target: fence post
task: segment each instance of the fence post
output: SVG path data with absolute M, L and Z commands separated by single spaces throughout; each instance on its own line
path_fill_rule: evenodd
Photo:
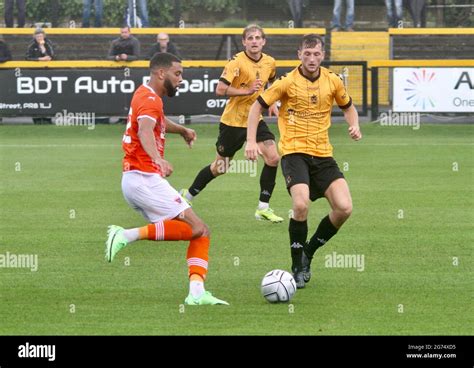
M 377 120 L 378 116 L 378 67 L 371 66 L 371 87 L 372 91 L 371 106 L 371 120 L 373 121 Z

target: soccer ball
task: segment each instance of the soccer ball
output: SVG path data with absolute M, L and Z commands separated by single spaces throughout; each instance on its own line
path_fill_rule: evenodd
M 266 274 L 263 278 L 261 285 L 261 290 L 262 294 L 267 301 L 271 303 L 284 302 L 288 302 L 294 295 L 296 291 L 296 285 L 295 281 L 293 277 L 289 272 L 281 270 L 272 270 Z

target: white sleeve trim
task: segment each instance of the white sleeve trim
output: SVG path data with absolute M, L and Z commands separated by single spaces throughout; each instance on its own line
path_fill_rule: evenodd
M 156 123 L 157 121 L 156 119 L 148 115 L 141 115 L 137 117 L 137 121 L 141 119 L 142 118 L 148 118 L 152 120 L 152 121 Z

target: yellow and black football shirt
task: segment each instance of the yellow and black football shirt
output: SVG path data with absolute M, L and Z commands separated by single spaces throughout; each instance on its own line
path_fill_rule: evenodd
M 279 112 L 278 123 L 280 138 L 278 146 L 282 156 L 293 153 L 303 153 L 314 156 L 323 157 L 332 157 L 333 149 L 329 141 L 328 130 L 331 124 L 331 112 L 334 101 L 344 110 L 352 105 L 352 99 L 348 94 L 340 77 L 336 74 L 321 66 L 319 76 L 313 80 L 303 75 L 299 66 L 274 82 L 271 87 L 262 93 L 258 98 L 261 105 L 266 108 L 280 99 L 281 105 Z
M 262 53 L 261 58 L 257 61 L 251 58 L 244 51 L 237 54 L 227 63 L 221 76 L 220 81 L 228 85 L 238 89 L 244 89 L 249 87 L 256 79 L 260 79 L 263 83 L 261 90 L 247 96 L 236 96 L 230 97 L 229 101 L 226 106 L 221 118 L 221 122 L 229 126 L 240 127 L 247 127 L 247 120 L 250 107 L 255 101 L 264 88 L 267 82 L 271 82 L 275 79 L 276 71 L 275 60 L 270 56 Z

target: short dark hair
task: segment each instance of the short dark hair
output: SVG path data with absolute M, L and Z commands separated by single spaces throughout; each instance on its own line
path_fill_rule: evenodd
M 173 62 L 176 62 L 181 63 L 181 59 L 174 55 L 169 53 L 159 52 L 153 55 L 150 61 L 150 69 L 163 68 L 169 68 L 171 67 Z
M 300 44 L 300 51 L 304 48 L 313 48 L 317 46 L 319 44 L 321 44 L 321 48 L 323 52 L 324 50 L 324 45 L 325 47 L 324 41 L 322 37 L 316 34 L 307 34 L 305 35 L 304 35 Z
M 261 34 L 263 39 L 265 39 L 265 34 L 263 28 L 256 24 L 249 24 L 244 30 L 242 35 L 242 39 L 246 39 L 247 34 L 253 31 L 259 31 Z

